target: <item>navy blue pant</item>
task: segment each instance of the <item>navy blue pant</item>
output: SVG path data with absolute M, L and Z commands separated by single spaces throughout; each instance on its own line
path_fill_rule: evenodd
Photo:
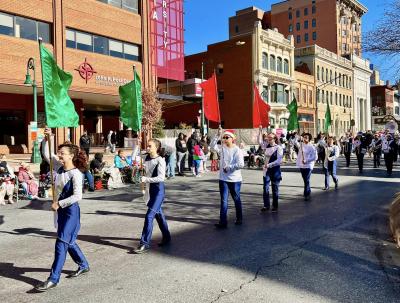
M 153 222 L 155 218 L 160 228 L 163 237 L 163 241 L 169 241 L 171 238 L 166 219 L 162 211 L 162 204 L 164 200 L 164 190 L 162 187 L 159 192 L 153 197 L 151 191 L 150 196 L 149 207 L 146 214 L 145 219 L 144 225 L 140 242 L 140 244 L 149 247 L 151 241 L 153 229 Z
M 236 220 L 241 221 L 242 219 L 242 205 L 240 196 L 241 182 L 227 182 L 219 179 L 219 185 L 221 201 L 220 210 L 220 224 L 225 225 L 227 224 L 228 199 L 229 192 L 233 199 L 235 204 L 236 214 Z
M 309 197 L 311 193 L 310 180 L 311 175 L 312 171 L 310 168 L 300 168 L 300 170 L 304 183 L 304 197 Z
M 393 166 L 394 157 L 392 153 L 385 153 L 384 156 L 385 163 L 387 171 L 388 174 L 392 174 Z
M 364 155 L 366 155 L 360 152 L 361 153 L 357 154 L 358 167 L 360 172 L 364 171 L 363 170 L 363 165 Z
M 278 208 L 279 190 L 279 188 L 280 180 L 271 180 L 270 176 L 267 173 L 267 175 L 263 177 L 263 197 L 264 207 L 268 209 L 270 208 L 269 187 L 271 183 L 272 190 L 272 194 L 273 200 L 272 204 L 273 208 Z
M 374 152 L 373 154 L 374 164 L 374 168 L 379 167 L 380 167 L 381 152 Z
M 90 190 L 94 191 L 94 178 L 90 171 L 88 170 L 86 170 L 83 174 L 83 184 L 86 177 L 86 179 L 87 179 L 89 187 Z
M 195 169 L 195 174 L 196 176 L 199 175 L 200 172 L 199 172 L 201 161 L 202 160 L 193 160 L 193 164 Z
M 345 152 L 344 155 L 345 155 L 346 163 L 346 167 L 349 167 L 350 165 L 351 153 L 347 152 Z
M 59 283 L 61 272 L 65 262 L 67 253 L 68 252 L 72 259 L 79 267 L 79 269 L 84 269 L 90 267 L 85 257 L 79 247 L 76 243 L 76 239 L 80 228 L 80 209 L 78 203 L 75 203 L 70 206 L 65 208 L 59 208 L 58 212 L 58 226 L 57 235 L 58 237 L 55 244 L 55 256 L 50 275 L 49 280 L 55 283 Z
M 328 161 L 328 168 L 325 168 L 324 166 L 323 170 L 325 175 L 325 188 L 329 189 L 329 179 L 331 175 L 335 184 L 336 185 L 338 181 L 338 178 L 336 174 L 336 164 L 333 163 L 333 161 Z

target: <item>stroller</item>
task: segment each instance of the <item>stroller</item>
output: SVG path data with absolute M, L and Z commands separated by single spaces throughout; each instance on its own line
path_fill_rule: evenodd
M 48 191 L 51 187 L 51 180 L 50 173 L 46 173 L 48 174 L 41 174 L 39 177 L 39 185 L 38 196 L 41 198 L 48 198 Z

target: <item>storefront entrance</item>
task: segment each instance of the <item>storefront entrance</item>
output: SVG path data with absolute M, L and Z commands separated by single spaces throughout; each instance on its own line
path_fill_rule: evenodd
M 1 109 L 0 112 L 0 145 L 15 145 L 26 144 L 27 140 L 26 117 L 26 111 L 20 110 L 5 110 Z

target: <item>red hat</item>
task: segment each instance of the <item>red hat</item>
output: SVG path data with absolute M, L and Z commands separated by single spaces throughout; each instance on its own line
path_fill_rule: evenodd
M 228 136 L 229 136 L 233 139 L 237 138 L 236 137 L 235 132 L 236 131 L 232 129 L 228 129 L 224 131 L 223 136 L 227 135 Z

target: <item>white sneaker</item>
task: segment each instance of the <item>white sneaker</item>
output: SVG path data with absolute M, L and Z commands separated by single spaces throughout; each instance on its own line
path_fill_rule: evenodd
M 0 200 L 0 205 L 6 205 L 5 201 L 3 199 L 1 202 Z
M 8 202 L 10 204 L 14 204 L 14 201 L 11 199 L 9 199 Z

